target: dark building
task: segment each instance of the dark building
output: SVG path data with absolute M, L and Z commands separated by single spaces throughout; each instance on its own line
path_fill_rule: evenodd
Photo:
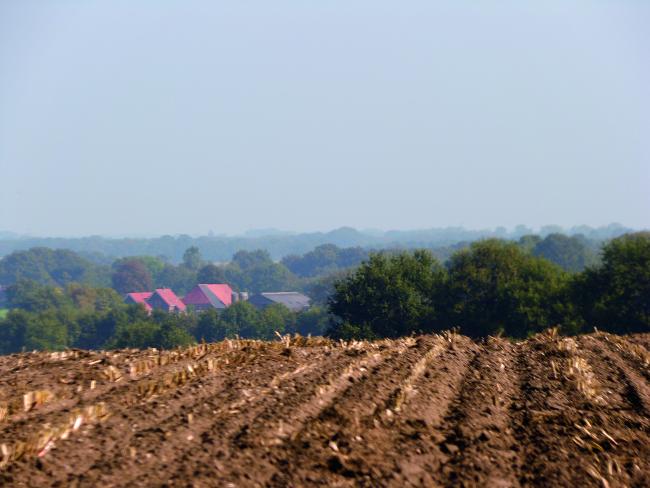
M 310 298 L 303 294 L 298 292 L 266 292 L 253 295 L 247 300 L 252 304 L 259 309 L 263 309 L 273 304 L 281 304 L 293 311 L 296 312 L 302 311 L 308 309 L 310 305 Z

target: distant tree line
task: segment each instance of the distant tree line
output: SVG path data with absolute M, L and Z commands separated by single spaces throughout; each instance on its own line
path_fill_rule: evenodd
M 544 237 L 525 235 L 515 242 L 494 239 L 451 246 L 442 253 L 449 257 L 443 261 L 435 250 L 369 252 L 360 248 L 340 248 L 330 245 L 322 245 L 302 256 L 292 255 L 278 263 L 264 250 L 237 252 L 229 263 L 207 263 L 195 246 L 185 250 L 181 263 L 176 266 L 159 257 L 139 256 L 119 259 L 109 264 L 97 265 L 70 251 L 39 248 L 16 252 L 0 261 L 0 283 L 7 283 L 5 310 L 0 317 L 0 349 L 2 353 L 36 349 L 135 347 L 170 347 L 204 339 L 209 341 L 238 336 L 270 339 L 277 333 L 326 334 L 341 338 L 392 337 L 459 327 L 462 332 L 476 337 L 499 333 L 518 338 L 558 324 L 567 333 L 579 333 L 596 327 L 617 332 L 648 331 L 650 286 L 650 234 L 640 232 L 614 239 L 599 250 L 583 237 L 552 234 Z M 259 291 L 299 289 L 305 291 L 317 306 L 298 315 L 278 305 L 259 311 L 247 303 L 238 303 L 221 313 L 173 315 L 156 313 L 148 316 L 143 309 L 123 304 L 123 293 L 170 286 L 181 295 L 200 282 L 228 282 L 235 290 Z
M 0 256 L 6 256 L 15 251 L 38 247 L 73 250 L 88 260 L 101 264 L 107 264 L 117 258 L 139 255 L 162 256 L 167 261 L 176 264 L 180 262 L 186 249 L 196 246 L 209 261 L 228 261 L 238 250 L 253 251 L 259 249 L 266 249 L 275 261 L 289 255 L 301 255 L 323 244 L 333 244 L 342 248 L 358 247 L 381 250 L 397 248 L 407 249 L 424 248 L 443 248 L 461 242 L 468 242 L 488 238 L 518 240 L 521 236 L 535 233 L 531 229 L 520 224 L 510 231 L 502 227 L 484 230 L 471 230 L 460 227 L 437 228 L 420 230 L 379 232 L 375 231 L 360 231 L 353 228 L 345 227 L 326 232 L 320 232 L 293 234 L 271 230 L 252 232 L 242 236 L 232 236 L 212 235 L 197 237 L 186 235 L 168 235 L 152 238 L 106 238 L 98 236 L 75 238 L 27 238 L 0 232 Z M 568 235 L 582 235 L 589 240 L 600 242 L 634 231 L 617 224 L 601 227 L 577 226 L 566 230 L 556 226 L 543 226 L 538 233 L 543 237 L 555 233 L 564 233 Z
M 374 254 L 353 273 L 335 284 L 335 290 L 329 300 L 329 311 L 334 319 L 327 333 L 342 338 L 365 338 L 394 337 L 458 327 L 462 333 L 476 337 L 499 334 L 515 337 L 524 337 L 556 325 L 569 334 L 591 331 L 593 327 L 619 333 L 650 332 L 650 233 L 635 233 L 616 238 L 604 246 L 600 264 L 589 266 L 579 273 L 571 273 L 540 255 L 548 253 L 565 262 L 569 269 L 583 262 L 574 258 L 572 243 L 566 252 L 558 251 L 568 242 L 563 237 L 541 240 L 527 248 L 529 238 L 518 244 L 497 240 L 487 240 L 474 243 L 453 255 L 446 265 L 442 265 L 430 252 L 422 250 L 391 255 L 380 253 Z
M 22 279 L 32 280 L 44 285 L 65 287 L 69 282 L 101 287 L 111 287 L 120 293 L 149 290 L 166 287 L 174 289 L 178 294 L 184 294 L 198 283 L 228 282 L 237 291 L 259 292 L 264 291 L 297 290 L 314 293 L 322 298 L 322 286 L 352 270 L 368 257 L 374 251 L 359 247 L 341 248 L 332 244 L 323 244 L 302 255 L 290 254 L 277 263 L 266 250 L 237 251 L 227 263 L 213 263 L 206 260 L 199 249 L 193 246 L 186 249 L 179 264 L 173 264 L 163 257 L 146 255 L 125 257 L 114 260 L 103 259 L 98 263 L 69 250 L 38 248 L 15 252 L 0 260 L 0 285 L 10 285 Z M 549 234 L 544 238 L 534 235 L 521 236 L 516 245 L 531 255 L 545 258 L 570 272 L 578 272 L 599 262 L 600 243 L 578 236 L 568 236 L 560 234 Z M 457 252 L 468 247 L 470 242 L 460 242 L 451 245 L 429 249 L 438 260 L 445 263 Z M 381 251 L 388 254 L 401 252 L 400 247 Z
M 148 347 L 169 348 L 203 341 L 218 341 L 230 337 L 273 339 L 277 333 L 299 333 L 303 335 L 323 335 L 328 323 L 326 310 L 317 306 L 300 313 L 293 312 L 281 305 L 275 304 L 260 311 L 248 302 L 237 302 L 221 312 L 214 310 L 198 313 L 171 314 L 155 310 L 150 316 L 140 305 L 125 305 L 120 295 L 110 288 L 97 288 L 72 283 L 63 288 L 41 285 L 33 281 L 22 280 L 7 289 L 7 299 L 10 309 L 4 318 L 0 319 L 0 354 L 38 349 L 59 350 L 67 348 L 106 349 L 133 347 L 143 348 Z

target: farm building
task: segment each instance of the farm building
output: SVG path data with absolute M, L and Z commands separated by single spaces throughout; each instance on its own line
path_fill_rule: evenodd
M 274 304 L 280 304 L 285 306 L 295 312 L 306 310 L 310 305 L 310 298 L 303 294 L 298 292 L 266 292 L 252 295 L 248 301 L 256 307 L 262 309 Z
M 147 301 L 153 294 L 152 292 L 136 292 L 132 293 L 128 293 L 125 298 L 125 303 L 130 304 L 142 304 L 148 312 L 151 312 L 152 308 Z
M 147 299 L 147 303 L 154 309 L 163 310 L 167 312 L 185 312 L 186 306 L 180 298 L 169 288 L 162 288 L 160 289 L 156 289 L 151 296 L 151 297 Z
M 198 284 L 184 297 L 183 301 L 186 306 L 190 306 L 199 311 L 211 309 L 224 309 L 231 305 L 233 300 L 233 291 L 229 285 L 225 284 Z

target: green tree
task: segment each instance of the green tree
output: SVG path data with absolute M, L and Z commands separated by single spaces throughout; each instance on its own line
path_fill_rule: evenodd
M 318 306 L 312 306 L 311 308 L 298 314 L 295 319 L 295 325 L 292 331 L 304 336 L 320 336 L 324 335 L 329 324 L 329 317 L 326 308 Z
M 566 270 L 572 272 L 578 272 L 584 270 L 587 266 L 594 265 L 597 261 L 597 257 L 587 246 L 582 239 L 576 236 L 571 237 L 561 234 L 549 234 L 548 236 L 536 244 L 532 250 L 533 255 L 545 258 Z
M 276 337 L 276 332 L 282 334 L 286 331 L 294 331 L 296 318 L 293 312 L 283 305 L 279 304 L 272 304 L 261 311 L 259 315 L 259 323 L 257 331 L 258 338 L 263 339 L 270 340 Z
M 233 336 L 236 334 L 243 338 L 257 338 L 260 327 L 260 316 L 258 310 L 251 304 L 245 301 L 235 303 L 223 311 L 221 316 L 228 332 L 228 336 Z
M 138 320 L 125 323 L 120 323 L 114 335 L 108 344 L 108 348 L 146 348 L 159 346 L 160 332 L 160 325 L 152 321 L 146 320 Z
M 225 281 L 232 285 L 235 289 L 249 291 L 256 293 L 266 291 L 287 291 L 293 288 L 297 284 L 294 275 L 283 264 L 273 262 L 268 252 L 261 250 L 255 251 L 239 251 L 234 256 L 231 264 L 225 268 Z
M 641 232 L 622 236 L 609 242 L 603 249 L 602 266 L 590 268 L 574 282 L 573 300 L 580 305 L 586 321 L 589 325 L 619 333 L 644 332 L 650 331 L 650 232 Z
M 197 279 L 198 283 L 224 283 L 226 280 L 226 275 L 225 271 L 223 267 L 212 264 L 209 264 L 202 267 L 198 272 Z
M 53 310 L 36 313 L 29 312 L 25 310 L 11 310 L 5 319 L 0 322 L 0 352 L 4 354 L 28 350 L 62 350 L 68 346 L 68 331 L 65 325 Z
M 198 247 L 192 246 L 185 251 L 183 255 L 183 265 L 189 269 L 196 271 L 201 267 L 203 261 L 201 253 Z
M 14 252 L 0 260 L 0 283 L 7 284 L 12 284 L 22 280 L 30 280 L 35 281 L 42 285 L 63 286 L 71 282 L 83 282 L 91 284 L 105 284 L 105 267 L 96 265 L 70 250 L 60 249 L 55 250 L 42 247 L 38 247 L 27 250 Z
M 112 276 L 112 280 L 113 288 L 119 293 L 141 292 L 153 289 L 153 282 L 151 274 L 141 261 L 137 259 L 124 259 L 114 262 L 114 272 Z
M 158 343 L 159 347 L 168 349 L 176 347 L 187 346 L 196 343 L 195 339 L 186 328 L 181 325 L 183 324 L 176 320 L 164 321 L 159 330 Z
M 53 308 L 60 308 L 73 305 L 72 303 L 61 288 L 42 285 L 34 281 L 21 279 L 16 283 L 8 287 L 6 291 L 8 308 L 18 308 L 34 312 L 43 311 Z
M 449 266 L 449 283 L 443 296 L 446 303 L 448 325 L 460 326 L 461 331 L 469 336 L 480 337 L 500 333 L 516 337 L 525 337 L 528 333 L 540 330 L 559 323 L 563 319 L 559 305 L 567 283 L 567 275 L 557 266 L 543 259 L 528 255 L 515 244 L 497 240 L 486 240 L 472 244 L 468 250 L 461 251 L 452 256 Z
M 439 287 L 444 283 L 445 273 L 442 267 L 429 251 L 419 251 L 399 253 L 394 255 L 374 254 L 351 275 L 335 285 L 335 290 L 329 302 L 329 310 L 336 320 L 327 333 L 335 337 L 342 336 L 344 330 L 358 330 L 359 334 L 381 337 L 397 337 L 424 330 L 431 330 L 436 322 L 439 312 L 433 298 L 439 293 Z
M 115 290 L 108 288 L 98 288 L 76 283 L 71 283 L 65 289 L 65 294 L 77 309 L 85 311 L 103 311 L 118 308 L 123 304 L 123 299 Z
M 158 278 L 157 287 L 173 289 L 177 294 L 181 295 L 186 293 L 197 284 L 197 276 L 195 271 L 183 265 L 177 266 L 167 264 L 159 275 Z
M 219 311 L 212 309 L 200 313 L 198 317 L 198 321 L 195 334 L 196 339 L 200 341 L 204 340 L 207 342 L 215 342 L 223 340 L 227 337 L 229 333 L 228 324 L 224 321 L 222 319 Z
M 310 279 L 303 283 L 303 290 L 311 299 L 313 304 L 324 306 L 326 306 L 330 297 L 334 291 L 334 287 L 336 283 L 345 279 L 353 273 L 353 269 L 347 268 L 349 269 L 341 269 L 326 275 Z

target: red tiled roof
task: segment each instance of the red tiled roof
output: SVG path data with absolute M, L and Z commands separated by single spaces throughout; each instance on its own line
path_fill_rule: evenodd
M 199 284 L 188 293 L 183 300 L 186 305 L 209 305 L 215 308 L 224 308 L 230 306 L 232 302 L 232 290 L 230 286 L 226 284 Z
M 175 307 L 177 310 L 182 311 L 186 310 L 186 306 L 171 289 L 167 288 L 162 288 L 160 289 L 156 289 L 155 294 L 159 296 L 163 301 L 171 307 Z
M 151 311 L 151 306 L 146 301 L 154 294 L 151 292 L 135 292 L 133 293 L 129 293 L 126 295 L 127 299 L 130 298 L 133 303 L 142 304 L 144 305 L 146 310 Z
M 203 286 L 207 288 L 211 292 L 227 307 L 231 305 L 232 301 L 232 290 L 230 286 L 226 284 L 203 284 L 198 286 Z

